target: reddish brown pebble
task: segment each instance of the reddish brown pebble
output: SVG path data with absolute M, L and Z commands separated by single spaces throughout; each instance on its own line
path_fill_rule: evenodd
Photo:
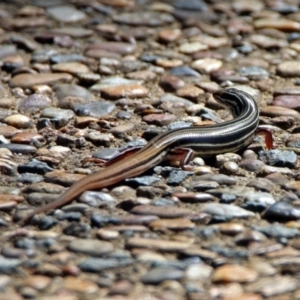
M 158 37 L 159 41 L 166 43 L 173 42 L 178 39 L 181 35 L 182 34 L 180 29 L 163 29 L 158 33 Z
M 185 84 L 185 82 L 181 79 L 179 77 L 170 75 L 166 75 L 162 77 L 160 81 L 160 86 L 167 91 L 175 91 L 180 88 L 182 88 Z
M 44 140 L 44 137 L 41 135 L 37 133 L 29 132 L 18 132 L 20 133 L 16 133 L 11 139 L 11 142 L 14 143 L 23 143 L 28 144 L 34 141 L 40 141 L 40 142 Z

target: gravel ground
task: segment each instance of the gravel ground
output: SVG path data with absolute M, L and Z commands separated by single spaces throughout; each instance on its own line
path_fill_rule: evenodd
M 300 299 L 300 176 L 298 155 L 300 151 L 300 21 L 299 1 L 264 1 L 168 0 L 164 1 L 130 0 L 31 0 L 0 1 L 0 214 L 0 300 L 38 299 L 45 300 L 92 300 L 96 299 L 127 300 L 196 300 L 219 299 L 225 300 Z M 97 191 L 87 191 L 65 206 L 36 216 L 22 227 L 15 223 L 35 208 L 51 202 L 66 189 L 81 178 L 102 168 L 96 162 L 110 159 L 124 149 L 144 145 L 157 134 L 175 128 L 213 124 L 233 118 L 211 97 L 214 92 L 227 87 L 235 87 L 251 94 L 260 107 L 260 125 L 273 133 L 275 149 L 266 149 L 264 140 L 258 135 L 250 146 L 238 153 L 226 153 L 211 159 L 194 158 L 192 171 L 185 171 L 170 163 L 156 166 L 140 176 Z

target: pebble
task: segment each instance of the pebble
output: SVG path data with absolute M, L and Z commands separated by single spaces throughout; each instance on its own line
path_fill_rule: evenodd
M 231 222 L 229 223 L 224 223 L 219 225 L 220 232 L 222 232 L 224 234 L 230 235 L 234 235 L 242 232 L 245 231 L 245 227 L 241 224 Z
M 248 171 L 255 172 L 259 172 L 265 165 L 265 163 L 260 160 L 256 159 L 248 158 L 250 159 L 246 159 L 242 160 L 239 164 L 239 167 L 244 169 Z
M 85 65 L 79 62 L 66 62 L 64 63 L 59 63 L 52 66 L 52 71 L 57 72 L 62 72 L 69 73 L 73 75 L 76 75 L 80 73 L 88 73 L 90 72 L 89 68 Z
M 133 207 L 130 212 L 135 214 L 142 215 L 155 215 L 159 217 L 168 218 L 178 218 L 186 216 L 192 213 L 192 211 L 188 209 L 176 207 L 169 207 L 171 206 L 165 207 L 162 211 L 161 207 L 157 206 L 145 205 L 140 205 Z
M 256 292 L 260 293 L 265 297 L 271 297 L 296 290 L 297 286 L 297 280 L 291 277 L 287 276 L 272 276 L 272 278 L 261 278 L 255 282 L 248 285 L 247 287 L 247 291 L 252 292 Z
M 112 252 L 114 248 L 112 244 L 108 242 L 95 240 L 89 239 L 91 240 L 85 239 L 75 239 L 68 245 L 68 249 L 73 252 L 86 254 L 86 255 L 99 257 L 103 256 L 108 253 Z
M 174 115 L 160 114 L 150 114 L 143 117 L 143 121 L 144 121 L 149 124 L 153 124 L 159 126 L 169 125 L 171 122 L 175 120 L 175 116 Z
M 92 102 L 96 99 L 94 95 L 89 91 L 85 88 L 76 84 L 56 83 L 53 88 L 56 96 L 59 101 L 60 108 L 64 108 L 63 105 L 66 106 L 66 99 L 64 98 L 71 97 L 75 97 L 79 99 L 81 99 L 82 102 L 78 104 L 84 104 Z
M 173 75 L 166 75 L 162 77 L 160 81 L 160 85 L 165 91 L 169 91 L 170 92 L 175 91 L 183 87 L 184 87 L 185 83 L 182 79 Z
M 256 271 L 246 267 L 237 265 L 225 265 L 220 267 L 215 270 L 212 276 L 212 281 L 216 283 L 223 283 L 238 282 L 242 283 L 255 281 L 257 279 L 258 275 Z
M 280 95 L 275 97 L 272 103 L 272 105 L 276 106 L 289 108 L 297 110 L 299 110 L 299 104 L 300 96 L 296 95 Z
M 274 204 L 276 201 L 272 195 L 272 194 L 264 192 L 251 192 L 246 196 L 246 200 L 242 205 L 243 208 L 253 211 L 261 212 L 263 210 Z
M 81 116 L 92 116 L 90 117 L 100 118 L 109 114 L 115 109 L 115 104 L 111 102 L 107 101 L 100 101 L 98 102 L 83 104 L 75 105 L 73 108 L 76 114 L 80 115 Z
M 239 207 L 233 205 L 214 203 L 208 203 L 210 204 L 206 204 L 202 207 L 201 212 L 207 213 L 212 215 L 215 220 L 225 221 L 234 218 L 245 218 L 249 217 L 254 216 L 254 213 L 243 209 Z
M 71 276 L 68 276 L 64 279 L 63 284 L 63 288 L 70 291 L 86 294 L 92 294 L 97 292 L 98 290 L 98 285 L 95 283 L 91 281 L 87 280 L 83 280 L 79 278 Z
M 13 153 L 19 153 L 26 154 L 35 153 L 37 150 L 36 146 L 35 148 L 34 146 L 21 144 L 10 143 L 8 144 L 0 144 L 0 149 L 3 148 L 5 148 L 9 150 Z
M 292 220 L 299 219 L 300 217 L 300 210 L 295 207 L 289 203 L 284 201 L 278 201 L 272 205 L 263 213 L 263 217 L 266 218 L 272 218 L 288 220 Z
M 22 128 L 26 129 L 27 128 L 31 128 L 33 125 L 33 121 L 28 117 L 24 115 L 20 114 L 14 114 L 9 116 L 8 116 L 3 120 L 7 125 L 15 127 L 20 129 Z
M 193 68 L 198 71 L 205 74 L 209 74 L 221 68 L 222 66 L 222 61 L 216 59 L 210 58 L 203 58 L 205 59 L 200 59 L 193 62 L 192 65 Z
M 180 218 L 176 219 L 161 219 L 153 221 L 148 225 L 152 230 L 164 230 L 168 229 L 173 230 L 181 230 L 190 229 L 195 227 L 195 224 L 189 220 L 188 219 Z
M 254 178 L 256 179 L 252 179 L 247 185 L 247 186 L 256 188 L 257 189 L 266 192 L 271 192 L 275 190 L 276 189 L 276 185 L 271 181 L 265 178 Z
M 257 231 L 251 230 L 246 230 L 235 236 L 234 240 L 237 245 L 248 245 L 253 242 L 263 242 L 267 240 L 266 236 L 263 234 Z
M 164 281 L 169 280 L 179 280 L 183 278 L 184 276 L 184 271 L 173 268 L 169 268 L 157 267 L 159 268 L 154 268 L 152 269 L 147 273 L 141 277 L 141 281 L 145 284 L 155 284 L 155 285 L 159 284 Z
M 290 228 L 281 225 L 273 224 L 275 225 L 263 226 L 264 227 L 258 226 L 254 226 L 255 230 L 257 230 L 271 237 L 280 239 L 281 238 L 285 238 L 289 239 L 299 235 L 299 233 L 298 229 Z
M 184 250 L 190 246 L 190 243 L 173 241 L 157 240 L 153 239 L 141 238 L 131 238 L 126 242 L 127 247 L 132 248 L 138 247 L 153 250 L 157 250 L 163 252 L 173 252 L 180 251 Z
M 25 98 L 20 101 L 18 105 L 18 109 L 22 111 L 23 110 L 41 109 L 42 108 L 50 107 L 52 103 L 52 101 L 48 96 L 40 94 L 32 94 Z
M 259 158 L 265 163 L 273 166 L 284 167 L 293 168 L 296 166 L 297 160 L 297 156 L 294 151 L 285 150 L 273 149 L 275 150 L 260 151 L 259 154 Z
M 59 5 L 61 6 L 56 6 L 48 8 L 47 11 L 49 15 L 57 21 L 61 22 L 72 23 L 83 21 L 87 17 L 85 13 L 76 9 L 76 8 L 70 5 Z
M 245 67 L 241 67 L 238 71 L 239 74 L 253 80 L 261 80 L 266 78 L 269 77 L 269 73 L 264 69 L 260 67 L 256 66 L 249 66 Z
M 87 272 L 91 272 L 96 273 L 100 272 L 104 270 L 111 269 L 118 267 L 119 268 L 127 266 L 133 264 L 133 260 L 128 258 L 129 259 L 123 259 L 103 258 L 87 258 L 87 259 L 78 264 L 78 266 L 82 271 Z
M 6 274 L 10 275 L 17 274 L 20 272 L 19 267 L 21 265 L 22 261 L 21 259 L 9 259 L 3 256 L 0 256 L 0 263 L 1 261 L 0 267 L 0 271 L 2 274 Z
M 148 89 L 145 87 L 141 85 L 137 84 L 127 84 L 125 85 L 121 85 L 110 87 L 105 87 L 101 89 L 101 93 L 102 93 L 104 97 L 111 99 L 119 98 L 123 97 L 136 98 L 140 98 L 145 97 L 148 93 Z
M 201 75 L 193 69 L 188 66 L 184 65 L 182 66 L 180 66 L 172 68 L 168 70 L 168 73 L 174 76 L 178 76 L 179 77 L 183 76 L 196 77 L 201 77 Z
M 181 52 L 185 54 L 189 54 L 196 53 L 196 52 L 208 49 L 208 46 L 199 42 L 195 42 L 191 43 L 184 43 L 180 45 L 179 50 Z
M 20 74 L 13 77 L 10 82 L 10 86 L 13 87 L 30 88 L 36 85 L 47 84 L 54 84 L 60 81 L 70 82 L 73 78 L 72 75 L 65 73 L 46 73 L 44 74 Z

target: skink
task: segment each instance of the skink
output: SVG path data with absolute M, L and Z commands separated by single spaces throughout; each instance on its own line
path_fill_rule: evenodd
M 214 125 L 175 129 L 161 134 L 154 138 L 144 147 L 125 159 L 113 159 L 106 168 L 85 177 L 74 184 L 55 201 L 46 205 L 36 209 L 23 218 L 19 223 L 23 223 L 35 215 L 61 206 L 69 202 L 82 193 L 87 190 L 99 189 L 113 185 L 127 178 L 137 176 L 154 166 L 165 160 L 171 159 L 180 161 L 180 167 L 185 168 L 194 156 L 208 157 L 218 154 L 237 151 L 251 143 L 258 127 L 259 119 L 259 109 L 254 99 L 248 94 L 240 90 L 231 88 L 215 93 L 213 98 L 229 107 L 235 119 Z

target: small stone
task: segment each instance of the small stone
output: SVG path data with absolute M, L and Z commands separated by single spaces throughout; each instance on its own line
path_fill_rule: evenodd
M 219 230 L 220 228 L 221 233 L 229 235 L 234 235 L 242 232 L 245 231 L 245 227 L 241 224 L 235 223 L 224 223 L 219 225 Z
M 216 283 L 223 283 L 238 282 L 242 283 L 251 282 L 257 279 L 258 275 L 258 273 L 254 270 L 247 268 L 243 266 L 235 265 L 225 265 L 216 269 L 212 276 L 212 281 Z
M 299 120 L 300 117 L 298 112 L 292 109 L 282 107 L 272 106 L 266 106 L 261 109 L 261 114 L 262 116 L 279 117 L 286 116 L 290 116 L 296 119 L 297 120 Z
M 266 218 L 282 219 L 287 220 L 292 220 L 299 219 L 300 217 L 300 209 L 298 209 L 289 203 L 287 202 L 282 201 L 278 201 L 271 206 L 263 213 L 263 217 Z
M 80 279 L 80 278 L 69 276 L 67 276 L 63 281 L 63 288 L 70 291 L 86 294 L 92 294 L 97 292 L 99 288 L 97 284 L 91 281 L 85 280 Z
M 271 192 L 275 190 L 276 189 L 276 185 L 271 181 L 265 178 L 254 178 L 256 179 L 252 179 L 247 185 L 247 186 L 257 188 L 255 189 L 261 190 L 267 192 Z
M 178 89 L 176 92 L 176 94 L 180 97 L 181 97 L 193 100 L 197 100 L 199 96 L 204 94 L 204 90 L 201 89 L 195 86 L 191 85 L 187 85 L 183 87 Z
M 138 247 L 165 252 L 174 252 L 181 251 L 189 247 L 191 243 L 172 241 L 168 240 L 159 240 L 143 238 L 131 238 L 126 243 L 127 247 L 133 248 Z
M 160 81 L 160 86 L 165 89 L 163 90 L 170 91 L 175 91 L 180 88 L 182 88 L 185 84 L 183 80 L 178 77 L 170 75 L 166 75 L 162 77 Z
M 242 205 L 242 207 L 249 210 L 254 211 L 260 212 L 272 205 L 276 202 L 272 194 L 264 192 L 251 192 L 246 196 L 246 200 Z
M 210 266 L 203 264 L 191 264 L 193 265 L 189 265 L 186 270 L 186 276 L 188 280 L 203 280 L 208 279 L 211 275 L 213 271 L 213 268 Z
M 170 207 L 170 206 L 162 208 L 159 206 L 143 205 L 139 205 L 134 207 L 130 212 L 135 214 L 142 215 L 154 215 L 165 218 L 178 218 L 186 216 L 192 213 L 192 211 L 188 209 L 176 207 Z
M 201 210 L 201 211 L 212 215 L 214 219 L 219 220 L 229 220 L 233 218 L 245 218 L 249 217 L 254 216 L 254 213 L 243 209 L 239 207 L 233 205 L 214 203 L 208 203 L 210 204 L 205 204 Z
M 64 63 L 59 63 L 52 66 L 52 71 L 57 72 L 62 72 L 69 73 L 73 75 L 75 75 L 79 73 L 88 73 L 90 72 L 89 68 L 85 65 L 79 62 L 66 62 Z
M 246 230 L 236 236 L 235 236 L 234 240 L 237 245 L 247 245 L 253 242 L 263 242 L 267 240 L 266 236 L 263 234 L 257 231 L 250 230 Z
M 180 66 L 169 69 L 169 74 L 180 77 L 182 76 L 195 77 L 199 78 L 201 75 L 193 69 L 188 66 Z
M 158 34 L 158 39 L 162 42 L 167 43 L 176 41 L 182 34 L 181 30 L 179 29 L 162 29 Z
M 266 163 L 270 165 L 272 165 L 280 167 L 287 167 L 291 168 L 295 167 L 297 160 L 297 155 L 292 151 L 287 150 L 283 150 L 273 149 L 275 150 L 260 151 L 259 154 L 259 158 Z
M 29 286 L 39 291 L 43 291 L 49 285 L 52 279 L 46 276 L 38 275 L 33 275 L 24 280 L 24 284 L 25 286 Z
M 10 86 L 13 87 L 30 88 L 34 86 L 34 85 L 49 84 L 53 84 L 59 81 L 62 81 L 69 82 L 73 79 L 72 75 L 65 73 L 48 73 L 50 74 L 44 73 L 46 74 L 20 74 L 13 77 L 10 82 Z
M 160 126 L 168 125 L 173 121 L 175 120 L 175 116 L 174 115 L 166 114 L 150 114 L 143 117 L 143 121 L 144 121 L 149 124 L 154 124 Z
M 33 94 L 29 96 L 28 97 L 21 100 L 18 105 L 19 110 L 27 110 L 38 109 L 47 107 L 51 106 L 52 102 L 50 98 L 45 95 L 39 94 Z
M 265 297 L 273 297 L 274 299 L 274 296 L 286 293 L 291 292 L 297 289 L 297 287 L 298 283 L 296 279 L 289 276 L 271 276 L 273 277 L 261 278 L 259 279 L 255 282 L 248 285 L 247 284 L 246 290 L 250 292 L 256 292 L 260 293 Z
M 287 30 L 290 31 L 294 31 L 299 32 L 300 30 L 300 26 L 299 22 L 296 22 L 292 20 L 286 19 L 283 18 L 274 20 L 275 19 L 268 18 L 270 19 L 263 18 L 255 21 L 254 24 L 255 28 L 259 29 L 264 28 L 273 28 L 285 31 Z
M 78 267 L 83 271 L 86 272 L 90 272 L 97 273 L 108 269 L 119 268 L 133 264 L 133 260 L 131 259 L 123 259 L 103 258 L 89 258 L 79 263 Z
M 183 278 L 184 276 L 184 271 L 177 269 L 173 268 L 169 268 L 159 267 L 151 270 L 140 278 L 141 282 L 145 284 L 158 284 L 166 280 L 179 280 Z
M 298 229 L 290 228 L 280 225 L 274 224 L 275 225 L 261 226 L 254 226 L 255 230 L 257 230 L 267 235 L 267 236 L 279 239 L 281 238 L 285 238 L 289 239 L 299 235 L 299 231 Z
M 152 230 L 161 230 L 163 231 L 167 229 L 174 230 L 179 230 L 190 229 L 195 227 L 195 225 L 194 223 L 187 219 L 181 218 L 182 219 L 176 218 L 178 219 L 162 219 L 156 220 L 152 222 L 148 225 Z
M 261 80 L 265 78 L 269 77 L 269 73 L 264 69 L 260 67 L 256 66 L 246 66 L 248 67 L 243 67 L 239 69 L 238 68 L 238 73 L 243 76 L 247 77 L 252 80 Z
M 11 142 L 14 143 L 23 143 L 28 144 L 33 143 L 37 141 L 40 142 L 44 142 L 44 138 L 43 136 L 33 132 L 20 132 L 18 133 L 17 133 L 11 138 Z
M 164 68 L 172 68 L 177 67 L 183 65 L 183 61 L 179 59 L 169 59 L 161 58 L 157 58 L 156 61 L 156 65 L 161 67 Z
M 111 102 L 107 101 L 100 101 L 98 102 L 83 104 L 75 105 L 73 108 L 75 112 L 79 115 L 84 116 L 89 116 L 93 117 L 100 118 L 111 113 L 115 108 L 115 104 Z
M 194 42 L 192 43 L 185 43 L 180 45 L 179 50 L 181 52 L 185 54 L 191 54 L 200 51 L 208 49 L 208 46 L 199 42 Z
M 299 100 L 300 102 L 300 95 L 280 95 L 275 97 L 272 103 L 272 105 L 282 107 L 289 108 L 293 109 L 298 110 L 300 109 Z
M 145 97 L 148 93 L 148 89 L 141 85 L 137 84 L 125 84 L 127 85 L 122 85 L 110 87 L 102 88 L 101 91 L 104 97 L 113 98 L 113 99 L 118 98 L 124 97 L 137 98 Z
M 114 240 L 119 238 L 120 234 L 118 231 L 109 229 L 106 229 L 102 228 L 104 229 L 100 229 L 97 231 L 97 235 L 100 239 L 107 240 Z
M 10 116 L 9 116 L 4 119 L 4 122 L 9 125 L 18 128 L 30 128 L 34 125 L 33 124 L 32 120 L 28 117 L 24 115 L 19 114 L 15 114 Z
M 250 42 L 264 49 L 277 48 L 282 48 L 287 47 L 287 41 L 283 39 L 273 38 L 266 35 L 260 34 L 252 34 L 250 37 Z
M 104 41 L 100 43 L 95 43 L 91 44 L 88 46 L 88 50 L 93 49 L 98 49 L 110 52 L 112 52 L 124 55 L 125 54 L 129 54 L 133 53 L 136 49 L 136 45 L 127 43 L 117 42 L 104 42 Z
M 284 61 L 277 66 L 277 73 L 282 76 L 285 77 L 298 77 L 300 74 L 300 66 L 299 62 L 291 61 Z
M 222 66 L 222 61 L 216 59 L 206 58 L 205 59 L 201 59 L 197 60 L 192 63 L 192 67 L 198 71 L 202 72 L 203 73 L 208 74 L 217 70 L 221 68 Z
M 248 158 L 250 159 L 244 159 L 239 163 L 239 167 L 244 169 L 248 171 L 255 172 L 259 172 L 265 165 L 265 163 L 260 160 L 256 159 Z
M 47 11 L 51 17 L 55 19 L 57 21 L 65 23 L 65 22 L 69 23 L 73 23 L 83 21 L 87 17 L 85 13 L 81 11 L 70 5 L 62 5 L 58 6 L 54 6 L 47 9 Z

